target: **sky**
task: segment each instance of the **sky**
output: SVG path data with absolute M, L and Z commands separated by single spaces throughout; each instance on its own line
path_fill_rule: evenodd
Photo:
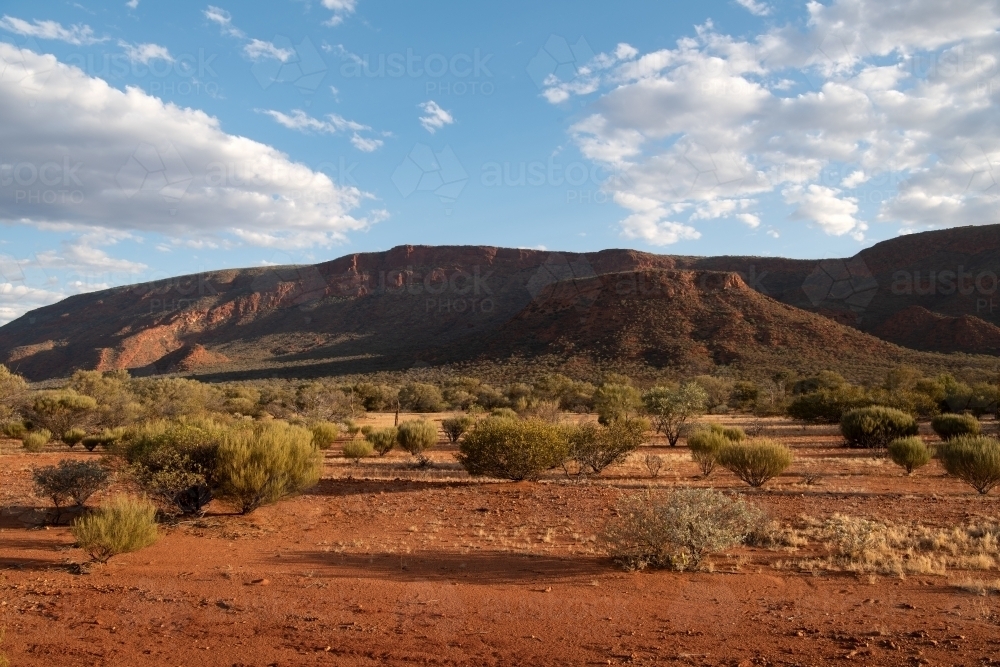
M 314 262 L 406 244 L 469 244 L 579 251 L 624 247 L 667 254 L 847 257 L 876 242 L 914 231 L 997 222 L 1000 206 L 1000 3 L 980 0 L 888 0 L 653 2 L 385 2 L 376 0 L 94 1 L 5 0 L 0 9 L 0 324 L 72 294 L 222 268 Z

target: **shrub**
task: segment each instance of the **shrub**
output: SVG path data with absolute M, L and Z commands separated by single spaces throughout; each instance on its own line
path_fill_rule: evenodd
M 656 431 L 667 437 L 670 447 L 676 445 L 688 421 L 704 411 L 708 398 L 704 389 L 696 383 L 688 382 L 675 389 L 666 387 L 654 387 L 641 395 L 646 411 L 650 414 Z
M 222 497 L 231 501 L 242 514 L 249 514 L 259 507 L 310 487 L 318 481 L 321 473 L 322 460 L 318 450 L 313 444 L 311 432 L 301 427 L 292 426 L 279 422 L 255 424 L 252 428 L 227 433 L 218 449 L 218 465 L 216 473 Z
M 957 477 L 974 488 L 981 494 L 986 494 L 1000 482 L 1000 441 L 993 438 L 982 436 L 962 436 L 949 441 L 937 449 L 937 456 L 948 473 Z
M 349 459 L 353 459 L 355 463 L 359 463 L 361 458 L 366 458 L 372 456 L 374 449 L 372 444 L 366 440 L 353 440 L 344 444 L 342 450 L 343 457 Z
M 83 506 L 92 495 L 108 485 L 110 475 L 107 469 L 98 463 L 90 461 L 82 462 L 65 459 L 54 466 L 47 466 L 34 469 L 33 474 L 34 485 L 38 494 L 50 499 L 56 510 L 56 523 L 62 508 L 72 501 L 76 506 Z
M 732 442 L 721 433 L 713 430 L 699 430 L 689 436 L 687 442 L 691 455 L 692 460 L 698 464 L 704 477 L 710 476 L 718 461 L 719 452 Z
M 473 429 L 466 434 L 459 446 L 458 461 L 472 476 L 486 476 L 517 481 L 537 479 L 544 471 L 560 465 L 566 458 L 569 452 L 569 443 L 566 430 L 555 425 L 537 420 L 522 421 L 506 419 L 488 418 L 477 423 Z
M 81 443 L 87 451 L 94 451 L 99 445 L 106 450 L 111 450 L 121 441 L 125 434 L 124 429 L 119 428 L 117 429 L 106 429 L 99 434 L 89 435 L 82 439 Z
M 839 422 L 845 413 L 853 409 L 871 405 L 871 400 L 867 397 L 863 388 L 845 384 L 835 387 L 825 387 L 816 391 L 799 395 L 792 400 L 788 406 L 787 411 L 788 415 L 795 419 L 818 422 L 833 423 Z
M 475 419 L 467 415 L 446 419 L 442 421 L 442 427 L 450 442 L 454 444 L 475 424 Z
M 646 425 L 643 420 L 631 419 L 633 420 L 612 420 L 605 426 L 596 426 L 590 422 L 571 429 L 569 434 L 570 456 L 584 469 L 588 469 L 595 474 L 599 474 L 610 465 L 623 462 L 629 454 L 641 445 Z
M 498 408 L 491 410 L 490 416 L 495 418 L 512 419 L 518 419 L 519 417 L 516 411 L 510 408 L 502 407 Z
M 8 421 L 0 424 L 0 435 L 10 439 L 21 440 L 28 431 L 27 427 L 20 421 Z
M 158 533 L 155 520 L 156 508 L 154 504 L 146 499 L 126 496 L 118 496 L 95 511 L 76 520 L 72 528 L 72 532 L 79 546 L 88 552 L 93 560 L 104 563 L 114 555 L 136 551 L 151 545 L 157 541 Z
M 82 441 L 86 435 L 86 433 L 83 429 L 73 428 L 75 429 L 70 429 L 63 434 L 61 440 L 71 448 Z
M 918 430 L 917 422 L 911 415 L 896 409 L 879 406 L 872 406 L 852 410 L 844 414 L 840 423 L 841 432 L 850 447 L 863 448 L 879 451 L 884 450 L 892 440 L 916 435 Z
M 891 460 L 896 464 L 905 469 L 907 474 L 911 474 L 914 470 L 927 464 L 932 457 L 932 452 L 919 437 L 913 436 L 894 440 L 888 445 L 888 453 Z
M 393 427 L 377 429 L 370 432 L 365 436 L 366 440 L 372 444 L 374 450 L 380 456 L 384 456 L 395 447 L 397 443 L 398 433 L 397 428 Z
M 444 401 L 440 390 L 434 385 L 422 383 L 409 383 L 400 388 L 398 396 L 399 403 L 402 409 L 420 413 L 441 412 L 444 408 Z
M 401 423 L 398 428 L 397 439 L 400 447 L 415 457 L 421 465 L 426 465 L 430 459 L 424 453 L 436 444 L 438 436 L 437 429 L 433 423 L 421 420 L 412 420 Z
M 312 425 L 313 443 L 321 450 L 325 450 L 329 449 L 340 435 L 340 430 L 338 425 L 330 422 L 322 421 Z
M 97 402 L 91 397 L 78 394 L 73 391 L 46 391 L 37 395 L 32 405 L 33 420 L 38 424 L 58 434 L 64 433 L 71 428 L 81 424 L 88 419 L 88 414 L 97 408 Z
M 718 463 L 735 474 L 743 481 L 752 487 L 758 488 L 788 468 L 792 460 L 792 453 L 788 448 L 775 441 L 764 440 L 746 442 L 726 445 L 718 454 Z
M 636 415 L 642 406 L 642 399 L 640 391 L 628 384 L 620 383 L 607 383 L 600 386 L 593 395 L 594 408 L 599 416 L 599 423 L 606 424 L 616 421 L 628 420 Z
M 659 475 L 664 463 L 662 456 L 651 454 L 647 454 L 644 458 L 645 467 L 652 478 L 657 478 Z
M 51 432 L 45 429 L 41 429 L 27 433 L 22 437 L 22 447 L 29 452 L 36 453 L 43 451 L 44 447 L 51 439 Z
M 931 423 L 932 428 L 939 437 L 943 440 L 948 441 L 960 436 L 975 436 L 980 434 L 981 429 L 979 420 L 975 416 L 968 414 L 960 414 L 946 413 L 934 417 Z
M 348 435 L 352 438 L 357 436 L 361 429 L 354 420 L 348 419 L 343 421 L 345 428 Z
M 745 440 L 747 436 L 743 429 L 737 426 L 728 427 L 718 424 L 713 423 L 708 425 L 708 430 L 714 433 L 721 435 L 731 442 L 739 442 Z
M 602 538 L 609 554 L 618 564 L 628 570 L 639 570 L 649 567 L 666 567 L 681 570 L 697 568 L 706 555 L 740 544 L 765 521 L 763 512 L 745 501 L 708 489 L 679 489 L 663 494 L 648 492 L 622 499 L 617 508 L 617 515 L 604 528 Z

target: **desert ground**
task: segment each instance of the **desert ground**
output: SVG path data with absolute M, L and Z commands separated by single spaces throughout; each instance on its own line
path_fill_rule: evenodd
M 46 525 L 47 503 L 32 494 L 31 469 L 67 457 L 84 459 L 102 454 L 61 449 L 27 455 L 12 441 L 0 442 L 0 622 L 7 634 L 0 649 L 15 667 L 95 665 L 249 666 L 418 664 L 483 665 L 689 664 L 694 665 L 820 665 L 831 661 L 870 665 L 1000 665 L 1000 577 L 993 554 L 937 556 L 920 565 L 911 553 L 901 555 L 902 571 L 855 567 L 836 560 L 810 530 L 839 515 L 927 529 L 946 542 L 954 527 L 995 526 L 1000 518 L 1000 495 L 980 496 L 932 462 L 909 477 L 888 461 L 842 447 L 837 428 L 769 418 L 763 431 L 794 448 L 793 467 L 759 491 L 752 491 L 724 469 L 703 480 L 683 445 L 673 449 L 656 440 L 601 476 L 573 480 L 557 469 L 538 482 L 509 483 L 470 479 L 453 458 L 455 448 L 441 439 L 429 468 L 417 468 L 402 451 L 355 464 L 339 457 L 339 444 L 327 451 L 323 481 L 307 493 L 240 517 L 216 501 L 203 518 L 161 527 L 162 538 L 153 547 L 90 566 L 65 525 Z M 716 554 L 698 572 L 622 571 L 605 555 L 598 537 L 619 496 L 648 487 L 705 486 L 736 492 L 765 509 L 787 537 L 783 541 Z M 649 452 L 664 457 L 663 471 L 652 479 L 642 461 Z M 713 421 L 750 427 L 750 417 L 711 417 Z M 368 415 L 360 424 L 388 424 L 394 415 Z

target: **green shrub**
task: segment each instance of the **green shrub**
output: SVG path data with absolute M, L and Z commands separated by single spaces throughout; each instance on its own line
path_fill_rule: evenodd
M 932 459 L 932 452 L 920 437 L 913 436 L 894 440 L 888 445 L 888 453 L 891 460 L 896 464 L 905 469 L 908 476 L 916 469 L 925 465 Z
M 36 453 L 43 451 L 46 444 L 50 442 L 52 433 L 44 428 L 39 430 L 30 432 L 25 434 L 22 439 L 22 447 L 29 452 Z
M 655 386 L 641 395 L 646 410 L 653 420 L 653 425 L 657 433 L 662 433 L 668 440 L 670 446 L 675 446 L 690 420 L 704 411 L 708 400 L 707 392 L 695 382 L 687 382 L 676 388 Z
M 495 418 L 512 419 L 518 419 L 519 416 L 515 410 L 505 407 L 491 409 L 490 416 Z
M 452 444 L 457 443 L 460 437 L 466 433 L 475 423 L 475 419 L 467 415 L 446 419 L 442 421 L 442 427 L 449 440 Z
M 221 496 L 231 501 L 242 514 L 249 514 L 262 505 L 269 504 L 314 485 L 319 479 L 322 467 L 322 459 L 318 449 L 312 444 L 312 433 L 304 428 L 277 422 L 255 424 L 252 428 L 227 432 L 218 450 L 218 466 L 216 471 Z
M 332 446 L 340 434 L 340 429 L 338 425 L 330 422 L 321 421 L 312 426 L 313 442 L 320 450 L 327 450 Z
M 851 410 L 871 405 L 872 401 L 867 396 L 864 388 L 845 384 L 835 387 L 825 387 L 818 390 L 796 396 L 788 405 L 787 412 L 791 418 L 826 423 L 836 423 L 840 421 L 845 413 Z
M 61 434 L 74 427 L 82 424 L 87 421 L 90 413 L 96 410 L 98 404 L 94 398 L 69 391 L 47 391 L 39 393 L 32 404 L 33 421 L 54 433 Z
M 555 425 L 537 420 L 519 420 L 488 418 L 477 423 L 475 427 L 466 434 L 459 446 L 458 461 L 472 476 L 486 476 L 517 481 L 537 479 L 544 471 L 560 465 L 569 454 L 569 443 L 566 430 Z
M 604 528 L 602 539 L 610 556 L 621 566 L 628 570 L 640 570 L 647 567 L 670 568 L 681 570 L 697 568 L 706 555 L 740 544 L 765 521 L 765 513 L 749 503 L 709 489 L 679 489 L 663 494 L 655 494 L 649 491 L 623 499 L 618 505 L 616 515 Z
M 599 474 L 610 465 L 624 462 L 628 455 L 641 445 L 647 424 L 643 420 L 633 419 L 631 420 L 611 420 L 604 426 L 598 426 L 591 423 L 587 423 L 570 429 L 569 437 L 570 447 L 570 455 L 580 466 L 582 470 L 589 470 L 595 474 Z
M 28 430 L 24 423 L 20 421 L 8 421 L 0 424 L 0 435 L 10 439 L 21 440 L 28 431 Z
M 377 429 L 369 432 L 365 437 L 368 442 L 370 442 L 374 450 L 380 457 L 385 455 L 394 448 L 397 443 L 398 431 L 394 426 L 389 428 Z
M 841 432 L 850 447 L 871 449 L 878 451 L 884 450 L 893 440 L 916 435 L 918 430 L 917 422 L 912 416 L 899 410 L 882 406 L 872 406 L 851 410 L 843 415 L 840 425 Z
M 63 434 L 61 440 L 71 448 L 82 441 L 86 435 L 86 430 L 75 428 L 74 429 L 70 429 Z
M 373 445 L 366 440 L 352 440 L 344 444 L 342 450 L 343 458 L 352 459 L 355 463 L 359 463 L 361 458 L 366 458 L 372 456 L 374 452 Z
M 718 461 L 719 451 L 733 442 L 720 432 L 713 430 L 698 430 L 690 435 L 686 440 L 691 453 L 692 460 L 698 464 L 704 477 L 708 477 L 714 469 Z
M 721 435 L 731 442 L 741 442 L 747 438 L 745 431 L 741 428 L 737 426 L 728 427 L 715 423 L 708 424 L 708 430 L 714 433 Z
M 65 459 L 54 466 L 39 467 L 33 470 L 33 481 L 38 494 L 50 499 L 56 510 L 56 521 L 57 523 L 62 509 L 71 502 L 78 506 L 83 506 L 92 495 L 108 485 L 110 478 L 110 472 L 97 462 L 89 461 L 84 462 Z
M 626 383 L 607 383 L 600 386 L 593 395 L 594 408 L 599 417 L 599 423 L 606 424 L 616 421 L 623 421 L 634 417 L 642 407 L 642 396 L 639 390 Z
M 968 414 L 959 414 L 947 413 L 936 416 L 932 420 L 931 425 L 936 434 L 943 440 L 948 441 L 961 436 L 972 436 L 979 435 L 981 430 L 980 422 L 975 416 Z
M 401 448 L 416 458 L 421 465 L 426 465 L 429 460 L 425 453 L 437 443 L 438 436 L 437 429 L 433 423 L 421 420 L 410 420 L 399 424 L 397 435 L 397 441 Z
M 441 412 L 445 406 L 441 391 L 434 385 L 422 383 L 408 383 L 400 388 L 398 395 L 399 404 L 403 410 L 420 413 Z
M 88 552 L 93 560 L 104 563 L 114 555 L 136 551 L 151 545 L 157 541 L 158 533 L 155 520 L 156 506 L 147 499 L 124 496 L 118 496 L 88 515 L 82 516 L 73 523 L 72 532 L 79 546 Z
M 733 443 L 724 447 L 717 455 L 719 465 L 731 471 L 751 487 L 758 488 L 788 468 L 792 461 L 792 453 L 788 448 L 778 442 L 767 440 L 759 440 L 743 443 Z
M 125 434 L 125 430 L 121 428 L 115 429 L 106 429 L 99 434 L 85 436 L 81 441 L 84 448 L 92 452 L 99 446 L 106 450 L 111 451 L 119 444 Z
M 374 430 L 375 430 L 375 427 L 371 425 L 365 425 L 360 428 L 360 432 L 362 436 L 366 436 Z
M 948 473 L 959 478 L 974 488 L 981 494 L 986 494 L 1000 482 L 1000 441 L 993 438 L 982 436 L 964 436 L 953 439 L 937 448 L 937 456 Z

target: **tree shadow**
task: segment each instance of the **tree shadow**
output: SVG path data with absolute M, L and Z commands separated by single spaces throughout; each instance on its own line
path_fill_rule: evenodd
M 424 581 L 453 581 L 466 580 L 466 583 L 486 585 L 535 583 L 540 586 L 552 583 L 576 583 L 590 584 L 594 578 L 614 571 L 613 565 L 607 557 L 575 555 L 568 557 L 500 552 L 462 553 L 431 551 L 406 554 L 393 553 L 353 554 L 314 552 L 281 555 L 280 562 L 286 566 L 290 561 L 301 565 L 324 566 L 325 570 L 313 574 L 314 578 L 355 579 L 360 575 L 391 581 L 405 582 Z
M 317 485 L 306 491 L 304 495 L 311 495 L 335 497 L 384 493 L 417 493 L 429 490 L 442 489 L 458 489 L 476 487 L 492 486 L 493 484 L 470 480 L 466 481 L 444 480 L 419 480 L 399 478 L 391 479 L 365 479 L 343 478 L 337 479 L 323 478 Z

